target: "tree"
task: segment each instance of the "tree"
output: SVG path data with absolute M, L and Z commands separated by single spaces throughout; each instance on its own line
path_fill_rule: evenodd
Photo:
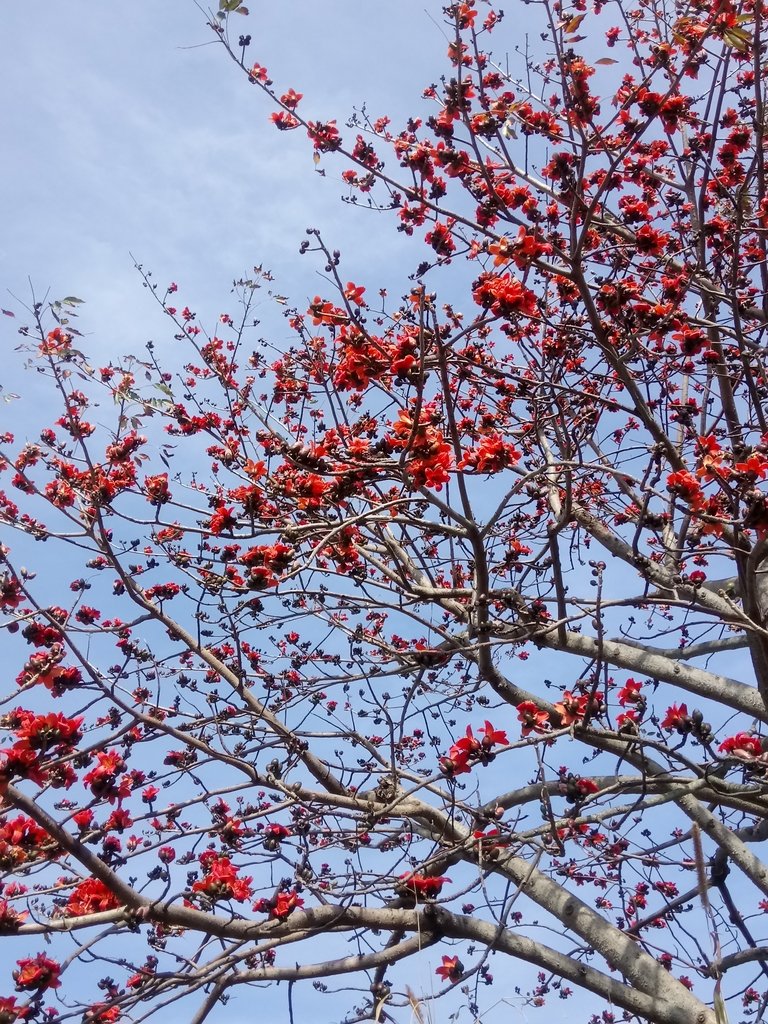
M 291 308 L 261 268 L 235 283 L 236 303 L 212 328 L 140 267 L 144 282 L 167 316 L 178 352 L 162 364 L 155 350 L 96 368 L 77 328 L 77 299 L 32 304 L 22 333 L 59 409 L 34 441 L 3 435 L 3 627 L 7 651 L 22 667 L 3 705 L 0 922 L 19 950 L 0 1021 L 144 1019 L 183 998 L 185 1018 L 201 1024 L 242 987 L 287 980 L 290 1018 L 294 986 L 355 986 L 347 1020 L 397 1020 L 422 1011 L 410 978 L 426 964 L 453 1009 L 475 1016 L 513 988 L 480 996 L 506 961 L 534 1006 L 583 990 L 579 1014 L 679 1024 L 762 1018 L 768 999 L 768 868 L 757 847 L 768 835 L 768 520 L 765 338 L 768 308 L 763 9 L 758 1 L 537 4 L 542 54 L 522 60 L 519 82 L 503 63 L 503 15 L 479 0 L 447 6 L 450 72 L 424 93 L 431 112 L 399 129 L 360 110 L 346 129 L 305 116 L 302 96 L 253 61 L 240 0 L 223 0 L 210 26 L 233 63 L 268 100 L 276 129 L 305 131 L 323 173 L 341 172 L 348 201 L 369 207 L 413 239 L 416 268 L 395 300 L 312 229 L 300 247 L 323 265 L 327 289 L 306 308 Z M 263 339 L 253 308 L 269 299 L 283 312 L 294 341 L 282 347 Z M 591 57 L 604 44 L 622 57 Z

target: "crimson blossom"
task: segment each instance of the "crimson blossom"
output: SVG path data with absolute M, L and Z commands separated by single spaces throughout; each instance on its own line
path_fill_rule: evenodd
M 299 247 L 324 270 L 322 294 L 291 308 L 263 269 L 241 279 L 215 326 L 139 267 L 175 347 L 162 366 L 155 349 L 98 366 L 76 324 L 77 299 L 33 305 L 20 332 L 57 411 L 35 436 L 15 438 L 9 416 L 0 439 L 3 633 L 9 662 L 0 747 L 0 928 L 21 952 L 3 972 L 0 1021 L 138 1021 L 171 1010 L 194 1023 L 227 1019 L 247 991 L 287 981 L 289 1017 L 324 993 L 346 1021 L 408 1021 L 425 1000 L 444 998 L 454 1020 L 507 1019 L 510 998 L 535 1007 L 569 999 L 579 1020 L 698 1024 L 762 1020 L 768 999 L 768 709 L 768 180 L 765 163 L 766 30 L 762 0 L 541 0 L 503 13 L 484 0 L 446 6 L 447 65 L 403 126 L 361 110 L 348 122 L 312 118 L 310 97 L 270 77 L 267 54 L 256 52 L 241 0 L 222 0 L 209 28 L 253 99 L 263 131 L 304 135 L 317 167 L 383 231 L 398 230 L 414 258 L 397 297 L 367 278 L 365 255 L 342 255 L 315 229 Z M 510 69 L 522 15 L 535 27 L 536 52 Z M 263 337 L 273 304 L 282 344 Z

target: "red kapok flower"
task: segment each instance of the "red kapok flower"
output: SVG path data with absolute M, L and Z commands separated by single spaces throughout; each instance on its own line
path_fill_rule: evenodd
M 576 696 L 566 689 L 563 693 L 563 699 L 555 705 L 555 709 L 559 715 L 563 726 L 569 726 L 577 723 L 583 719 L 589 702 L 589 695 L 584 695 Z
M 271 916 L 279 920 L 285 919 L 292 913 L 294 909 L 302 907 L 305 903 L 299 896 L 298 891 L 294 889 L 289 891 L 281 891 L 275 899 L 274 904 L 271 910 Z
M 506 745 L 510 742 L 505 731 L 496 729 L 487 719 L 481 732 L 482 739 L 481 743 L 484 748 L 489 748 L 497 744 Z
M 435 970 L 435 974 L 447 981 L 456 982 L 459 980 L 465 968 L 457 956 L 452 957 L 444 955 L 440 966 Z
M 728 738 L 721 743 L 719 747 L 720 752 L 724 754 L 733 756 L 743 760 L 750 760 L 758 757 L 763 753 L 762 743 L 760 737 L 745 732 L 741 732 Z
M 533 731 L 540 733 L 548 732 L 550 728 L 550 717 L 548 712 L 540 708 L 532 701 L 524 701 L 517 705 L 518 718 L 522 725 L 521 732 L 523 736 L 527 736 Z
M 630 677 L 618 694 L 617 698 L 620 705 L 624 707 L 628 704 L 638 704 L 643 701 L 642 692 L 643 683 Z
M 105 911 L 116 908 L 121 905 L 119 900 L 103 882 L 95 878 L 83 881 L 70 895 L 66 907 L 67 914 L 73 916 L 81 916 Z
M 114 1024 L 121 1019 L 121 1014 L 120 1007 L 116 1005 L 110 1006 L 104 1003 L 95 1003 L 89 1009 L 83 1017 L 83 1024 Z
M 407 872 L 400 876 L 396 888 L 398 892 L 429 900 L 435 899 L 440 893 L 444 884 L 452 880 L 445 876 L 427 876 L 419 874 L 412 874 Z
M 219 506 L 211 517 L 208 528 L 212 534 L 219 535 L 225 531 L 230 532 L 237 526 L 237 519 L 234 513 L 234 507 L 229 507 Z
M 280 111 L 271 114 L 270 118 L 274 125 L 280 130 L 289 130 L 294 129 L 299 126 L 300 122 L 295 116 L 287 111 Z
M 252 890 L 251 886 L 252 876 L 238 877 L 237 870 L 228 857 L 222 857 L 209 853 L 201 855 L 201 862 L 205 873 L 203 878 L 195 882 L 192 886 L 192 891 L 204 894 L 210 901 L 225 900 L 233 900 L 239 903 L 251 897 Z
M 146 476 L 144 483 L 145 489 L 149 503 L 154 506 L 160 506 L 166 503 L 170 500 L 171 496 L 168 485 L 168 473 Z
M 663 729 L 674 729 L 681 733 L 690 731 L 691 722 L 686 703 L 674 704 L 667 709 L 666 715 L 660 724 Z
M 28 916 L 28 912 L 22 912 L 16 911 L 8 901 L 0 898 L 0 934 L 6 934 L 17 930 Z M 2 1024 L 2 1019 L 0 1016 L 0 1024 Z
M 56 961 L 51 959 L 40 953 L 36 957 L 17 960 L 18 970 L 13 971 L 12 976 L 16 984 L 17 991 L 35 991 L 39 992 L 60 987 L 60 981 L 61 965 Z
M 16 997 L 0 997 L 0 1024 L 14 1024 L 14 1022 L 27 1020 L 32 1009 L 31 1004 L 21 1005 L 16 1005 Z

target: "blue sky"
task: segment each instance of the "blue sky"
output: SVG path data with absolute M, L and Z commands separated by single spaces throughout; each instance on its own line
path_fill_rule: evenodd
M 86 300 L 81 327 L 97 336 L 100 351 L 117 351 L 143 345 L 160 322 L 133 269 L 129 252 L 154 271 L 157 281 L 178 280 L 187 301 L 215 316 L 234 277 L 260 262 L 276 271 L 281 289 L 299 301 L 316 287 L 310 262 L 295 256 L 306 226 L 323 227 L 333 245 L 350 254 L 368 273 L 391 262 L 400 239 L 382 224 L 372 248 L 370 215 L 341 205 L 339 182 L 315 174 L 304 133 L 278 134 L 268 122 L 270 107 L 226 59 L 193 0 L 84 2 L 80 0 L 44 0 L 33 7 L 7 4 L 0 11 L 0 87 L 7 100 L 3 128 L 5 158 L 0 166 L 3 229 L 0 244 L 0 306 L 13 305 L 7 291 L 29 298 L 28 274 L 39 293 L 50 287 L 53 297 L 75 294 Z M 267 5 L 254 0 L 251 17 L 232 20 L 254 37 L 249 57 L 267 65 L 276 83 L 304 92 L 306 112 L 342 120 L 363 100 L 374 111 L 404 115 L 421 89 L 442 70 L 445 46 L 440 30 L 423 7 L 399 0 L 381 6 L 345 0 L 317 3 L 312 0 Z M 440 22 L 440 4 L 431 4 L 433 18 Z

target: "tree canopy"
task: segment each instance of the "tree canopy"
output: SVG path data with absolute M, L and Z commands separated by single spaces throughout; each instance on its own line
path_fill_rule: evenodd
M 261 266 L 238 279 L 223 314 L 196 311 L 193 296 L 136 268 L 168 323 L 168 342 L 103 364 L 78 329 L 80 300 L 72 296 L 19 309 L 20 333 L 56 411 L 37 437 L 14 437 L 11 406 L 1 427 L 2 633 L 11 670 L 3 701 L 0 759 L 0 927 L 21 953 L 3 974 L 0 1021 L 142 1021 L 171 1007 L 195 1024 L 224 1018 L 249 990 L 284 981 L 289 1019 L 302 992 L 328 993 L 324 1017 L 403 1022 L 443 997 L 455 1019 L 492 1021 L 493 1007 L 514 995 L 536 1007 L 570 999 L 582 1020 L 701 1024 L 761 1020 L 768 1000 L 768 867 L 758 845 L 768 838 L 768 389 L 765 360 L 768 293 L 763 7 L 760 0 L 514 3 L 507 14 L 480 0 L 446 6 L 447 66 L 403 126 L 361 108 L 347 122 L 314 120 L 309 97 L 271 78 L 241 0 L 222 0 L 209 26 L 269 130 L 304 133 L 318 169 L 378 232 L 397 230 L 413 241 L 398 295 L 367 277 L 366 253 L 339 253 L 326 235 L 310 228 L 299 250 L 322 270 L 323 286 L 307 307 Z M 535 53 L 513 50 L 521 16 L 540 26 Z

